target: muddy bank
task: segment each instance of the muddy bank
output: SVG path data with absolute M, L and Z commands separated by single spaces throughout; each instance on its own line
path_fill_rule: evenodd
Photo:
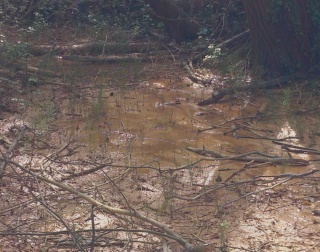
M 303 142 L 297 126 L 286 115 L 282 109 L 274 110 L 281 105 L 280 98 L 262 95 L 258 98 L 234 95 L 206 108 L 196 106 L 197 102 L 210 95 L 211 90 L 191 83 L 186 79 L 182 70 L 169 63 L 108 65 L 80 63 L 52 59 L 47 64 L 65 77 L 61 79 L 53 79 L 35 86 L 30 86 L 21 93 L 13 93 L 10 101 L 16 109 L 16 113 L 4 112 L 1 121 L 1 135 L 10 140 L 2 140 L 1 148 L 4 153 L 18 134 L 17 126 L 25 124 L 28 129 L 22 145 L 12 158 L 35 172 L 73 187 L 108 205 L 125 209 L 133 208 L 166 224 L 187 239 L 190 243 L 205 246 L 206 251 L 218 251 L 226 247 L 230 251 L 317 251 L 318 216 L 314 213 L 319 207 L 319 175 L 285 181 L 288 177 L 276 177 L 285 174 L 301 174 L 317 168 L 317 163 L 313 162 L 308 166 L 295 166 L 266 163 L 241 162 L 201 156 L 187 150 L 186 147 L 220 151 L 232 155 L 239 155 L 249 152 L 258 151 L 272 156 L 300 158 L 306 160 L 315 159 L 317 155 L 305 153 L 290 153 L 281 146 L 272 143 L 272 139 L 287 139 L 291 144 L 318 148 L 309 141 Z M 2 225 L 2 249 L 7 250 L 25 246 L 29 251 L 42 247 L 52 251 L 78 251 L 79 247 L 88 248 L 93 230 L 97 231 L 96 247 L 102 251 L 122 251 L 124 246 L 129 246 L 127 251 L 162 251 L 161 236 L 144 233 L 119 231 L 110 229 L 136 229 L 140 228 L 162 232 L 143 222 L 113 215 L 94 208 L 82 199 L 50 185 L 39 183 L 33 178 L 12 167 L 7 167 L 1 190 L 4 204 L 0 211 L 4 221 Z M 81 242 L 66 238 L 65 233 L 57 233 L 66 230 L 65 222 L 81 235 Z M 175 241 L 169 240 L 170 246 L 176 251 L 182 251 Z M 263 116 L 255 117 L 263 104 L 267 104 Z M 15 222 L 17 215 L 22 222 L 22 227 Z M 315 123 L 306 127 L 310 131 L 315 129 Z M 39 234 L 46 236 L 46 243 L 40 246 L 43 240 Z M 262 180 L 256 181 L 258 175 Z M 59 216 L 58 220 L 52 212 Z

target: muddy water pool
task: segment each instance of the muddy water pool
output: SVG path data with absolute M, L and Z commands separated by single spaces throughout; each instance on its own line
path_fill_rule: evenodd
M 115 180 L 132 205 L 147 212 L 168 213 L 170 217 L 161 216 L 165 220 L 169 220 L 176 229 L 191 236 L 186 221 L 194 226 L 206 221 L 206 229 L 202 225 L 199 232 L 201 239 L 211 242 L 218 231 L 219 218 L 216 218 L 218 206 L 239 197 L 239 192 L 231 191 L 218 193 L 196 202 L 170 198 L 173 192 L 186 197 L 191 197 L 200 192 L 204 186 L 214 186 L 222 182 L 244 166 L 245 163 L 231 160 L 202 162 L 188 169 L 165 173 L 159 177 L 159 170 L 164 171 L 179 169 L 200 159 L 199 155 L 187 151 L 186 147 L 220 151 L 232 155 L 255 151 L 287 157 L 287 153 L 270 141 L 259 137 L 251 132 L 270 137 L 279 138 L 297 135 L 295 127 L 291 126 L 286 117 L 270 116 L 266 119 L 259 120 L 252 118 L 263 104 L 267 103 L 272 108 L 266 113 L 272 113 L 273 104 L 264 96 L 257 99 L 246 97 L 228 97 L 223 101 L 207 107 L 197 107 L 197 102 L 210 96 L 211 90 L 191 83 L 177 66 L 165 64 L 137 64 L 103 65 L 57 61 L 50 62 L 51 66 L 64 75 L 64 80 L 42 86 L 40 93 L 29 94 L 35 103 L 40 102 L 41 106 L 35 106 L 28 111 L 30 124 L 42 130 L 50 130 L 50 136 L 47 140 L 57 146 L 63 146 L 73 139 L 80 147 L 68 161 L 78 159 L 93 164 L 109 163 L 126 167 L 152 167 L 153 169 L 145 168 L 135 169 L 136 174 Z M 251 179 L 255 176 L 264 175 L 271 176 L 286 173 L 303 173 L 308 167 L 265 165 L 248 169 L 232 178 L 236 181 Z M 79 187 L 83 190 L 98 184 L 103 194 L 109 195 L 115 206 L 125 207 L 113 191 L 100 185 L 107 183 L 105 174 L 100 172 L 95 176 L 81 179 Z M 66 217 L 77 216 L 81 219 L 81 209 L 78 204 L 64 201 L 65 207 L 63 211 Z M 236 206 L 231 211 L 237 218 L 237 224 L 242 228 L 233 230 L 243 230 L 253 236 L 251 230 L 239 216 L 242 216 L 243 206 Z M 223 134 L 231 130 L 234 121 L 243 126 L 250 126 L 252 131 L 239 130 L 236 136 L 231 133 Z M 234 233 L 230 232 L 236 246 L 240 244 Z M 308 159 L 305 154 L 294 154 L 294 157 Z M 198 131 L 214 126 L 218 126 L 213 129 L 199 133 Z M 301 144 L 299 139 L 294 139 L 293 144 Z M 75 174 L 83 170 L 73 167 Z M 47 117 L 44 122 L 38 118 L 43 116 Z M 101 217 L 99 221 L 104 224 L 105 218 Z M 48 230 L 53 230 L 52 224 Z
M 60 61 L 51 62 L 58 73 L 63 73 L 68 81 L 67 84 L 57 85 L 53 89 L 48 88 L 54 104 L 58 109 L 60 114 L 56 124 L 59 129 L 57 139 L 62 142 L 71 137 L 76 136 L 77 141 L 85 145 L 92 155 L 108 155 L 108 153 L 116 153 L 128 164 L 139 164 L 157 162 L 159 166 L 178 167 L 194 160 L 196 156 L 185 150 L 186 146 L 227 151 L 231 153 L 240 153 L 258 150 L 263 150 L 272 154 L 276 149 L 266 141 L 251 139 L 237 139 L 230 134 L 226 136 L 222 134 L 230 130 L 231 122 L 215 129 L 197 134 L 198 130 L 223 123 L 235 118 L 254 115 L 265 100 L 264 99 L 247 102 L 233 97 L 226 101 L 203 108 L 196 105 L 198 101 L 210 95 L 210 90 L 192 84 L 184 78 L 183 72 L 176 67 L 154 64 L 101 65 Z M 259 122 L 253 121 L 252 127 L 274 130 L 273 135 L 282 137 L 295 134 L 286 121 L 277 119 L 269 121 Z M 235 162 L 226 161 L 231 165 Z
M 216 150 L 232 156 L 254 151 L 259 151 L 267 154 L 288 157 L 286 152 L 269 140 L 262 139 L 266 136 L 272 138 L 294 137 L 297 133 L 285 117 L 271 115 L 265 119 L 252 118 L 262 105 L 269 108 L 269 115 L 277 111 L 274 106 L 281 106 L 274 100 L 269 100 L 264 96 L 255 99 L 248 97 L 228 97 L 223 101 L 207 107 L 199 107 L 195 103 L 211 95 L 211 90 L 192 83 L 186 78 L 183 70 L 176 66 L 166 64 L 115 64 L 111 65 L 99 64 L 79 63 L 51 59 L 46 63 L 50 68 L 63 75 L 63 80 L 43 86 L 41 96 L 37 91 L 31 99 L 39 100 L 40 105 L 31 110 L 31 123 L 36 127 L 52 128 L 51 140 L 58 146 L 62 146 L 72 139 L 82 146 L 77 151 L 78 158 L 95 162 L 108 162 L 130 166 L 151 166 L 157 169 L 174 169 L 187 165 L 200 159 L 199 155 L 187 151 L 185 147 L 203 148 L 207 150 Z M 215 180 L 218 175 L 225 179 L 237 170 L 243 167 L 243 162 L 227 160 L 223 161 L 203 162 L 203 169 L 195 169 L 199 181 L 190 181 L 194 183 L 215 184 Z M 249 179 L 258 175 L 274 175 L 293 172 L 304 172 L 304 168 L 293 166 L 275 166 L 271 164 L 266 164 L 261 167 L 239 174 L 238 179 Z M 239 130 L 236 135 L 229 132 L 235 122 L 240 128 L 249 127 L 250 131 Z M 294 157 L 308 159 L 308 155 L 298 154 Z M 217 126 L 210 130 L 199 133 L 199 130 Z M 299 139 L 293 139 L 293 143 L 299 145 Z M 39 117 L 48 117 L 43 123 Z M 143 173 L 150 171 L 147 169 L 139 169 Z

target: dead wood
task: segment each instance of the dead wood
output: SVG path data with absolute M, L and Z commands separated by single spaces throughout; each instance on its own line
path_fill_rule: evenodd
M 255 81 L 248 85 L 244 86 L 238 85 L 240 86 L 232 86 L 219 92 L 215 95 L 212 95 L 212 97 L 208 99 L 202 101 L 197 104 L 200 106 L 204 106 L 212 104 L 217 102 L 225 96 L 228 95 L 232 95 L 239 92 L 243 92 L 251 90 L 260 89 L 269 89 L 274 88 L 279 86 L 283 86 L 288 84 L 292 81 L 295 80 L 299 80 L 303 77 L 302 76 L 294 75 L 288 75 L 290 76 L 285 76 L 271 80 L 261 82 Z
M 208 48 L 204 50 L 200 53 L 198 54 L 186 63 L 184 64 L 184 68 L 185 68 L 188 74 L 188 76 L 193 82 L 200 83 L 204 85 L 208 85 L 212 83 L 212 79 L 201 74 L 198 74 L 194 68 L 193 67 L 193 62 L 199 61 L 199 60 L 204 58 L 207 55 L 211 55 L 212 53 L 213 48 L 209 48 L 208 44 Z M 231 38 L 227 40 L 226 40 L 219 44 L 214 46 L 214 48 L 217 48 L 222 49 L 230 45 L 231 44 L 236 42 L 245 37 L 249 35 L 249 30 L 245 30 L 247 31 L 242 32 Z
M 225 183 L 229 181 L 234 177 L 244 171 L 253 163 L 255 162 L 253 160 L 247 163 L 241 168 L 238 170 L 237 170 L 234 172 L 228 177 L 222 182 Z
M 52 71 L 38 68 L 36 67 L 27 66 L 26 68 L 22 68 L 21 70 L 25 69 L 26 70 L 29 72 L 38 74 L 43 75 L 50 77 L 61 77 L 62 75 Z
M 18 71 L 20 71 L 32 73 L 42 75 L 49 77 L 55 77 L 57 78 L 63 76 L 60 74 L 49 70 L 43 69 L 41 69 L 36 67 L 28 66 L 29 65 L 22 63 L 19 62 L 15 63 L 9 63 L 5 66 L 14 69 Z
M 320 155 L 320 151 L 315 149 L 303 147 L 291 144 L 278 141 L 272 141 L 273 143 L 281 146 L 281 148 L 286 150 L 290 152 L 299 153 L 304 153 Z
M 257 176 L 252 179 L 243 181 L 233 181 L 229 183 L 224 182 L 216 185 L 205 188 L 198 194 L 195 196 L 191 197 L 185 196 L 175 195 L 172 197 L 182 200 L 193 201 L 198 199 L 213 192 L 217 191 L 223 188 L 227 188 L 242 185 L 250 184 L 254 185 L 263 184 L 269 184 L 270 182 L 274 182 L 280 179 L 285 179 L 278 183 L 269 187 L 266 187 L 260 190 L 259 192 L 265 191 L 271 188 L 273 188 L 290 180 L 300 178 L 306 177 L 310 175 L 314 174 L 320 171 L 315 169 L 301 174 L 282 174 L 274 176 Z M 227 203 L 226 205 L 239 200 L 250 195 L 258 193 L 255 191 L 247 194 L 238 198 L 233 201 Z M 265 179 L 267 178 L 272 178 L 270 179 Z
M 93 42 L 85 43 L 77 45 L 42 45 L 32 46 L 28 47 L 28 52 L 35 56 L 39 56 L 49 54 L 80 54 L 84 55 L 88 54 L 97 55 L 103 54 L 104 51 L 107 54 L 137 53 L 143 53 L 159 51 L 164 50 L 164 46 L 160 43 L 115 43 Z
M 191 61 L 190 61 L 186 63 L 185 62 L 184 67 L 188 74 L 189 79 L 194 82 L 199 83 L 201 83 L 203 85 L 207 85 L 211 84 L 212 81 L 211 78 L 208 78 L 196 73 L 195 69 L 194 69 Z
M 254 119 L 261 117 L 261 115 L 253 115 L 255 116 L 251 116 L 243 117 L 233 118 L 217 125 L 214 125 L 208 128 L 202 129 L 198 129 L 197 133 L 195 134 L 199 134 L 203 132 L 218 128 L 222 128 L 225 127 L 226 124 L 234 122 L 233 123 L 235 123 L 237 121 L 243 120 Z M 228 132 L 225 132 L 224 135 L 228 134 Z M 229 132 L 233 132 L 234 131 L 233 129 Z
M 0 158 L 0 160 L 7 162 L 16 167 L 25 173 L 26 173 L 39 180 L 52 185 L 56 186 L 61 189 L 75 195 L 93 206 L 95 206 L 102 210 L 115 215 L 121 215 L 128 216 L 132 217 L 149 224 L 160 229 L 164 234 L 177 242 L 182 246 L 183 246 L 186 251 L 191 252 L 198 252 L 203 251 L 202 247 L 193 246 L 181 236 L 173 230 L 166 225 L 152 218 L 143 215 L 138 212 L 131 207 L 128 210 L 119 208 L 111 207 L 111 204 L 105 204 L 93 198 L 89 195 L 81 192 L 67 185 L 47 178 L 36 174 L 18 163 L 4 157 L 5 158 Z
M 186 149 L 190 151 L 198 154 L 204 156 L 212 157 L 217 159 L 220 160 L 234 160 L 248 162 L 252 161 L 260 163 L 265 163 L 267 162 L 275 164 L 283 165 L 304 166 L 309 165 L 309 162 L 305 160 L 301 159 L 289 158 L 282 158 L 265 154 L 264 153 L 256 152 L 247 153 L 235 156 L 228 156 L 221 153 L 213 150 L 199 149 L 191 147 L 187 147 Z M 260 156 L 253 156 L 253 154 L 258 155 Z
M 228 46 L 233 43 L 238 42 L 239 42 L 239 40 L 245 37 L 249 36 L 249 30 L 246 30 L 242 32 L 229 39 L 226 40 L 219 44 L 214 46 L 214 48 L 218 48 L 222 49 Z M 212 51 L 212 48 L 209 48 L 192 58 L 192 62 L 198 61 L 199 60 L 203 58 L 207 55 L 210 55 Z
M 96 57 L 92 56 L 88 56 L 70 55 L 61 56 L 61 59 L 65 60 L 81 62 L 102 63 L 106 63 L 110 64 L 115 63 L 123 63 L 144 62 L 149 62 L 153 60 L 153 57 L 145 54 L 140 54 L 134 53 L 136 54 L 132 54 L 119 56 L 114 55 L 101 57 L 101 56 Z
M 266 183 L 270 184 L 272 182 L 277 181 L 282 178 L 283 178 L 283 180 L 277 183 L 267 187 L 262 188 L 262 189 L 245 194 L 236 199 L 226 203 L 224 206 L 224 207 L 233 203 L 240 200 L 240 199 L 266 191 L 274 188 L 280 185 L 284 184 L 289 181 L 293 179 L 295 179 L 305 177 L 309 175 L 311 175 L 320 171 L 320 170 L 313 170 L 300 174 L 282 174 L 275 176 L 260 176 L 253 178 L 256 179 L 267 178 L 272 177 L 272 179 L 270 180 L 265 180 L 264 183 Z
M 13 151 L 17 148 L 18 145 L 20 140 L 21 140 L 25 133 L 26 129 L 25 127 L 22 127 L 18 136 L 11 144 L 11 145 L 6 153 L 4 154 L 3 155 L 4 160 L 0 163 L 0 179 L 1 179 L 4 173 L 6 165 L 7 165 L 6 159 L 9 159 L 12 155 Z

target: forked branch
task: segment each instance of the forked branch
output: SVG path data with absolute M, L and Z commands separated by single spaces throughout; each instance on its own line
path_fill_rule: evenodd
M 10 164 L 15 166 L 25 173 L 29 174 L 38 179 L 47 183 L 58 187 L 77 196 L 82 199 L 94 206 L 98 207 L 102 210 L 104 210 L 110 213 L 115 214 L 130 216 L 138 219 L 146 223 L 148 223 L 158 228 L 168 235 L 182 246 L 183 246 L 186 251 L 191 252 L 197 252 L 202 251 L 202 247 L 196 247 L 187 242 L 186 240 L 177 233 L 162 223 L 155 220 L 151 218 L 145 216 L 133 209 L 128 210 L 117 208 L 112 207 L 102 203 L 94 199 L 88 195 L 62 183 L 57 182 L 53 180 L 37 175 L 18 163 L 11 160 L 4 158 L 0 158 L 4 161 Z

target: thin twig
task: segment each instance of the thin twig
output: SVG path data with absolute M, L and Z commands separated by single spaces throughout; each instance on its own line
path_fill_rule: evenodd
M 88 195 L 77 190 L 71 187 L 66 185 L 36 174 L 32 172 L 28 169 L 18 163 L 11 160 L 5 160 L 5 161 L 17 167 L 22 171 L 29 174 L 34 177 L 49 184 L 54 185 L 58 187 L 63 190 L 67 191 L 75 195 L 91 204 L 100 208 L 100 209 L 110 213 L 133 217 L 142 221 L 150 224 L 161 229 L 165 233 L 175 238 L 172 238 L 188 251 L 195 251 L 196 247 L 192 245 L 180 235 L 171 229 L 166 225 L 154 219 L 147 217 L 132 209 L 129 210 L 112 207 L 109 205 L 104 204 L 94 199 Z
M 26 126 L 24 126 L 20 128 L 20 132 L 18 136 L 13 142 L 6 153 L 3 155 L 4 159 L 1 163 L 0 166 L 0 177 L 1 179 L 4 173 L 5 169 L 5 168 L 7 164 L 6 160 L 10 158 L 14 149 L 18 146 L 19 141 L 21 140 L 24 135 L 26 130 Z
M 91 239 L 90 252 L 93 252 L 94 251 L 95 243 L 95 225 L 94 216 L 95 218 L 94 213 L 94 207 L 92 204 L 91 209 L 91 224 L 92 230 L 91 235 Z

